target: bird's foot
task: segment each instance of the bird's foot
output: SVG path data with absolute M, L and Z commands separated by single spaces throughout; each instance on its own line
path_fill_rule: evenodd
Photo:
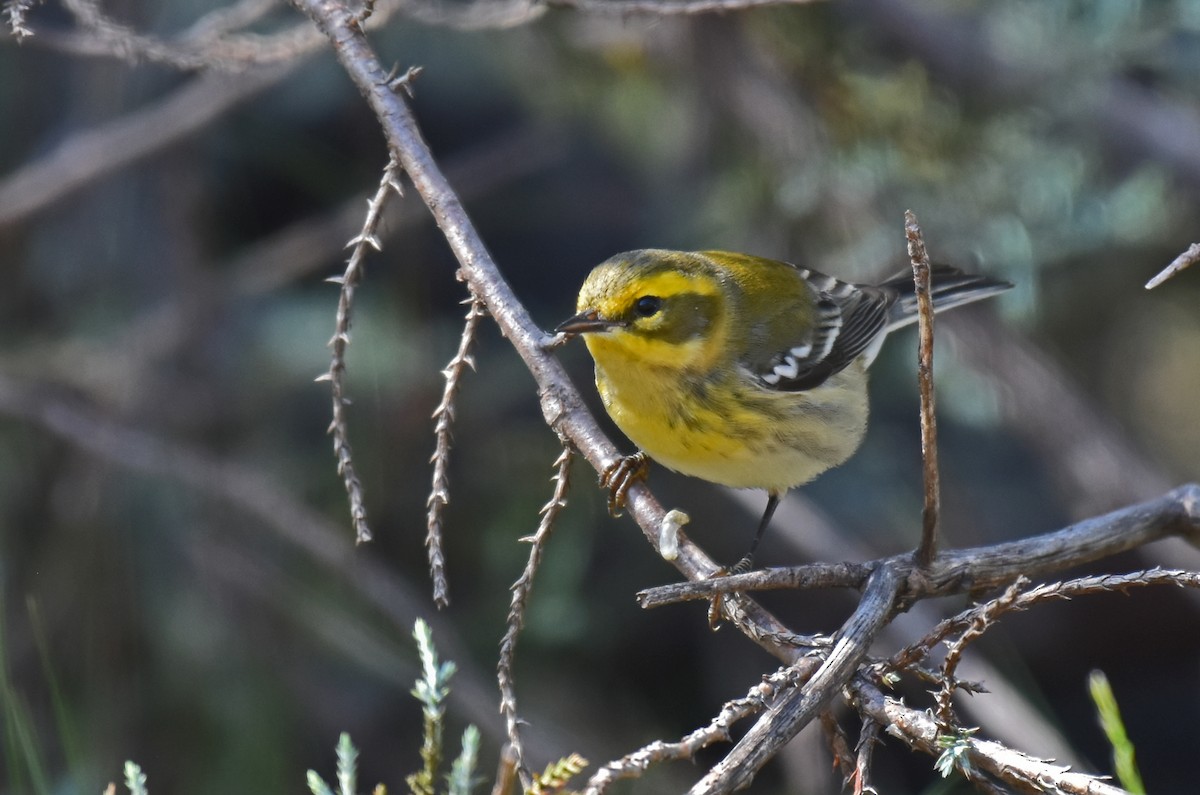
M 715 632 L 720 628 L 721 621 L 725 618 L 724 611 L 725 598 L 730 594 L 716 594 L 711 599 L 708 611 L 708 618 L 710 629 Z M 723 567 L 715 573 L 713 577 L 722 577 L 748 573 L 754 569 L 754 563 L 753 554 L 747 554 L 731 567 Z
M 600 478 L 600 486 L 609 490 L 607 505 L 610 516 L 619 517 L 626 504 L 627 492 L 635 483 L 646 479 L 649 471 L 649 459 L 645 452 L 640 452 L 625 456 L 605 469 Z

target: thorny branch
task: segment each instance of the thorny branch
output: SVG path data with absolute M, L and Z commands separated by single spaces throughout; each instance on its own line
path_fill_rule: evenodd
M 996 742 L 964 735 L 961 739 L 964 750 L 964 758 L 974 770 L 980 770 L 1022 793 L 1054 793 L 1058 795 L 1129 795 L 1126 791 L 1092 775 L 1071 771 L 1068 767 L 1032 757 L 1010 749 Z M 857 707 L 881 725 L 888 727 L 889 734 L 901 740 L 913 748 L 929 755 L 938 756 L 942 750 L 938 744 L 941 733 L 937 723 L 926 710 L 908 707 L 901 701 L 887 696 L 876 686 L 859 677 L 851 682 L 850 688 Z
M 398 165 L 393 157 L 385 168 L 377 191 L 368 202 L 368 211 L 361 231 L 348 243 L 352 249 L 344 274 L 327 280 L 340 286 L 334 333 L 328 344 L 332 351 L 330 369 L 315 380 L 330 382 L 332 397 L 332 420 L 328 430 L 333 437 L 333 445 L 339 473 L 342 477 L 349 498 L 351 517 L 355 529 L 357 543 L 371 541 L 372 535 L 367 523 L 362 487 L 354 466 L 349 436 L 346 409 L 350 402 L 344 391 L 345 355 L 350 342 L 350 330 L 355 290 L 362 276 L 363 264 L 368 248 L 378 251 L 383 248 L 376 234 L 385 203 L 391 193 L 402 195 Z
M 590 778 L 583 795 L 599 795 L 617 780 L 640 777 L 653 763 L 691 759 L 702 749 L 715 743 L 729 741 L 735 724 L 770 707 L 782 693 L 798 685 L 796 669 L 784 667 L 753 687 L 744 697 L 727 702 L 707 726 L 698 729 L 676 742 L 656 741 L 603 766 Z
M 449 598 L 442 544 L 442 527 L 444 510 L 449 501 L 449 456 L 452 438 L 451 430 L 455 411 L 454 404 L 462 376 L 468 367 L 474 370 L 475 364 L 470 351 L 474 341 L 479 322 L 487 313 L 478 298 L 471 297 L 465 301 L 469 304 L 457 352 L 442 372 L 445 382 L 442 398 L 432 415 L 435 422 L 435 450 L 431 458 L 433 464 L 432 489 L 427 501 L 427 533 L 425 543 L 428 553 L 435 605 L 442 609 L 449 605 Z
M 521 719 L 518 714 L 515 693 L 514 661 L 518 636 L 523 625 L 527 601 L 548 540 L 553 530 L 555 520 L 566 504 L 566 495 L 569 488 L 569 471 L 574 456 L 564 438 L 563 451 L 555 462 L 556 472 L 552 479 L 555 485 L 552 497 L 541 509 L 541 520 L 535 534 L 521 539 L 531 544 L 530 553 L 525 569 L 511 588 L 512 594 L 505 634 L 501 642 L 498 666 L 498 679 L 501 692 L 500 709 L 506 723 L 510 751 L 517 771 L 526 790 L 533 784 L 533 777 L 525 760 L 524 747 L 520 734 Z
M 1020 576 L 1000 597 L 987 603 L 986 609 L 980 610 L 971 622 L 957 639 L 947 644 L 947 650 L 939 676 L 941 686 L 935 697 L 936 707 L 935 716 L 945 732 L 950 732 L 956 723 L 952 702 L 953 695 L 959 684 L 956 678 L 957 667 L 967 646 L 972 642 L 983 635 L 1000 614 L 1006 611 L 1018 597 L 1022 589 L 1028 585 L 1028 580 Z
M 1200 573 L 1155 568 L 1121 575 L 1109 574 L 1083 577 L 1061 582 L 1049 583 L 1030 588 L 1008 599 L 1006 594 L 946 619 L 933 628 L 925 637 L 896 653 L 887 663 L 888 668 L 897 670 L 911 667 L 928 655 L 933 648 L 954 633 L 963 631 L 986 616 L 993 621 L 1003 613 L 1026 610 L 1038 603 L 1053 599 L 1066 600 L 1081 596 L 1109 592 L 1125 593 L 1135 588 L 1167 585 L 1200 589 Z

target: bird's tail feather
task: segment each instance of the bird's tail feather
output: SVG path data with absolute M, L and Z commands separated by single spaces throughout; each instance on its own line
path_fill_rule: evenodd
M 993 296 L 1012 288 L 1013 284 L 984 276 L 969 274 L 951 266 L 935 264 L 930 273 L 931 295 L 935 312 L 939 312 L 965 304 Z M 898 298 L 889 310 L 888 331 L 900 328 L 916 321 L 917 311 L 917 297 L 911 270 L 887 280 L 881 287 L 896 291 Z

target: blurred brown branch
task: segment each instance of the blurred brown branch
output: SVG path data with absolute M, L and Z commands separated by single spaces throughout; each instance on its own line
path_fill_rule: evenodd
M 548 6 L 574 9 L 582 12 L 618 15 L 643 15 L 654 16 L 695 15 L 739 11 L 762 7 L 821 2 L 824 0 L 547 0 Z
M 19 223 L 31 215 L 100 179 L 176 143 L 226 114 L 230 109 L 278 83 L 293 72 L 298 62 L 249 70 L 235 78 L 220 73 L 199 76 L 155 103 L 95 128 L 79 132 L 66 139 L 48 154 L 7 175 L 0 184 L 0 228 Z

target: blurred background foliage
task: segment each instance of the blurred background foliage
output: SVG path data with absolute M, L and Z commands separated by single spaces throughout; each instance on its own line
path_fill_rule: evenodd
M 502 739 L 493 673 L 511 583 L 520 572 L 557 451 L 520 361 L 486 322 L 458 406 L 447 538 L 452 607 L 432 609 L 422 542 L 440 369 L 456 349 L 465 295 L 446 245 L 414 196 L 393 204 L 357 306 L 349 362 L 352 439 L 377 542 L 356 549 L 327 436 L 329 392 L 312 378 L 327 368 L 339 270 L 388 154 L 367 107 L 326 51 L 264 79 L 262 69 L 222 76 L 62 53 L 50 45 L 73 23 L 50 2 L 33 11 L 34 39 L 0 46 L 0 693 L 6 718 L 2 792 L 38 791 L 16 760 L 40 759 L 46 793 L 96 792 L 135 758 L 157 793 L 300 791 L 309 766 L 331 779 L 337 733 L 348 730 L 362 751 L 360 780 L 393 787 L 420 764 L 412 619 L 427 616 L 443 657 L 457 662 L 450 726 L 480 725 L 489 777 Z M 1200 273 L 1188 272 L 1149 294 L 1141 285 L 1200 235 L 1200 10 L 1198 0 L 836 0 L 718 15 L 663 17 L 552 9 L 515 28 L 464 30 L 397 16 L 372 37 L 383 58 L 424 67 L 413 102 L 425 134 L 516 292 L 547 329 L 572 312 L 575 290 L 592 264 L 629 247 L 725 248 L 798 261 L 847 278 L 873 279 L 903 267 L 902 211 L 916 210 L 934 257 L 1016 282 L 1010 296 L 939 323 L 939 375 L 946 537 L 960 547 L 1043 532 L 1200 477 Z M 657 738 L 675 739 L 702 724 L 775 664 L 734 632 L 710 633 L 699 605 L 640 612 L 634 591 L 675 579 L 628 520 L 609 519 L 591 471 L 578 464 L 570 504 L 548 549 L 518 653 L 517 684 L 536 766 L 575 750 L 598 764 Z M 992 694 L 963 705 L 987 735 L 1091 771 L 1112 772 L 1087 695 L 1087 671 L 1105 669 L 1121 702 L 1149 792 L 1194 793 L 1200 693 L 1200 602 L 1187 593 L 1148 592 L 1053 606 L 1008 619 L 978 645 Z M 761 562 L 874 558 L 912 546 L 920 524 L 919 452 L 912 337 L 898 337 L 875 367 L 872 430 L 853 461 L 789 498 Z M 691 536 L 722 560 L 743 551 L 762 500 L 657 471 L 650 482 L 664 502 L 692 513 Z M 755 783 L 752 792 L 837 792 L 821 736 L 808 730 Z M 968 792 L 892 741 L 876 754 L 878 784 L 889 793 Z M 105 10 L 137 30 L 169 37 L 211 9 L 198 1 L 116 0 Z M 769 594 L 766 603 L 800 631 L 832 631 L 854 604 L 847 594 Z M 164 133 L 164 117 L 130 116 L 169 103 L 208 80 L 212 117 L 183 136 Z M 1189 548 L 1163 544 L 1088 570 L 1200 565 Z M 682 792 L 700 770 L 673 764 L 618 792 Z M 883 652 L 913 638 L 956 601 L 899 621 Z M 580 345 L 561 354 L 594 406 L 588 361 Z M 285 5 L 261 27 L 300 21 Z M 262 83 L 235 104 L 223 99 L 253 79 Z

